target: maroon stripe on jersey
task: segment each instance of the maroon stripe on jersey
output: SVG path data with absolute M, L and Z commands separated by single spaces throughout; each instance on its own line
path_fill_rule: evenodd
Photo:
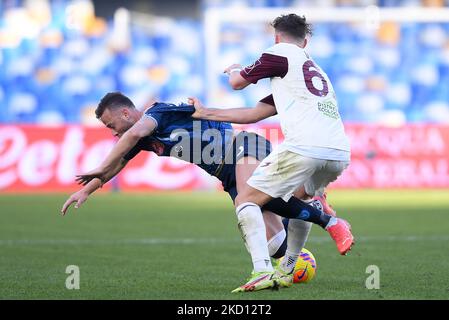
M 260 102 L 265 103 L 270 105 L 275 106 L 275 105 L 274 101 L 273 96 L 271 93 L 270 95 L 260 100 Z
M 260 58 L 251 65 L 243 69 L 240 73 L 241 76 L 249 82 L 254 84 L 258 82 L 258 80 L 265 78 L 279 77 L 283 78 L 287 74 L 288 70 L 288 60 L 286 57 L 264 53 Z

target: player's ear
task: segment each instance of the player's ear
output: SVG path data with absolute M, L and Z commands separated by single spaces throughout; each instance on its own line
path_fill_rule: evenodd
M 306 47 L 308 43 L 308 39 L 306 37 L 303 42 L 303 48 L 305 48 Z
M 128 108 L 124 107 L 121 112 L 122 116 L 126 119 L 129 119 L 130 114 Z

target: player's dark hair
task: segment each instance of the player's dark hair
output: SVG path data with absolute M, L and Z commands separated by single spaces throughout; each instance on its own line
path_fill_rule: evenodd
M 105 95 L 101 100 L 96 109 L 95 112 L 97 118 L 100 118 L 106 109 L 115 109 L 120 107 L 135 108 L 135 107 L 132 101 L 127 97 L 121 93 L 119 92 L 110 92 Z
M 271 24 L 276 31 L 284 33 L 294 38 L 302 40 L 306 38 L 307 35 L 312 35 L 312 28 L 311 24 L 307 23 L 305 16 L 299 16 L 295 14 L 289 14 L 287 15 L 282 15 L 276 18 Z

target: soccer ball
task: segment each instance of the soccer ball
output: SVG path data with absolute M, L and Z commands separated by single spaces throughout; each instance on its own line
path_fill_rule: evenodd
M 295 266 L 293 278 L 294 283 L 309 282 L 314 278 L 316 272 L 317 266 L 315 258 L 311 252 L 307 249 L 303 248 L 297 261 Z
M 305 283 L 310 281 L 314 278 L 316 271 L 317 266 L 315 258 L 311 252 L 303 247 L 299 256 L 294 269 L 293 276 L 293 283 Z M 283 258 L 279 261 L 281 262 Z

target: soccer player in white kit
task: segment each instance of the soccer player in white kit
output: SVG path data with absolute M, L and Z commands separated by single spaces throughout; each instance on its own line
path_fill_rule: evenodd
M 253 263 L 253 271 L 249 281 L 233 292 L 241 292 L 259 290 L 276 287 L 289 287 L 293 283 L 292 274 L 303 243 L 298 237 L 298 220 L 291 219 L 288 228 L 287 252 L 281 264 L 274 271 L 269 259 L 262 216 L 260 208 L 272 198 L 282 198 L 290 205 L 297 206 L 299 214 L 298 218 L 316 223 L 327 230 L 336 243 L 339 252 L 344 256 L 350 249 L 354 242 L 349 223 L 340 218 L 317 214 L 291 195 L 302 187 L 307 195 L 312 196 L 323 191 L 326 186 L 337 178 L 350 163 L 350 147 L 338 109 L 335 92 L 327 75 L 313 60 L 305 49 L 308 40 L 307 35 L 311 34 L 310 25 L 306 23 L 306 18 L 293 14 L 277 17 L 272 24 L 275 30 L 275 45 L 265 51 L 253 65 L 243 68 L 235 63 L 224 71 L 229 75 L 229 82 L 234 89 L 239 90 L 264 78 L 270 78 L 273 94 L 261 100 L 256 108 L 245 111 L 259 114 L 261 119 L 277 113 L 280 119 L 280 124 L 285 140 L 267 157 L 262 161 L 247 182 L 246 188 L 240 192 L 236 199 L 236 211 L 241 231 L 251 255 Z M 239 116 L 238 109 L 208 109 L 202 115 L 203 119 L 231 121 Z

